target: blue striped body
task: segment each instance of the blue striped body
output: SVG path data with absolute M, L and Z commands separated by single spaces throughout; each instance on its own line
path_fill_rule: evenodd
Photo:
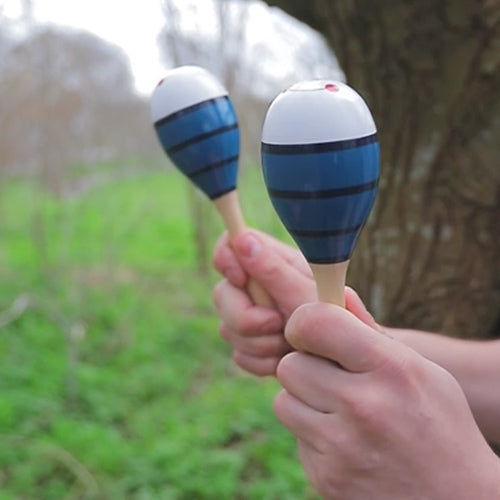
M 345 261 L 349 259 L 355 246 L 361 230 L 369 214 L 375 199 L 379 174 L 379 146 L 375 134 L 363 138 L 325 143 L 299 145 L 262 144 L 262 163 L 265 180 L 271 200 L 279 216 L 308 261 L 315 264 L 325 264 Z
M 236 188 L 239 150 L 239 133 L 237 119 L 232 104 L 227 96 L 207 100 L 176 112 L 155 122 L 155 129 L 163 148 L 174 164 L 211 199 L 215 199 Z

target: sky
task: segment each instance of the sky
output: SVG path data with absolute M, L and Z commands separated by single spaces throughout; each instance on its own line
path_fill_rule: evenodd
M 161 0 L 31 0 L 34 8 L 34 15 L 37 20 L 44 22 L 51 22 L 87 30 L 121 47 L 129 57 L 137 91 L 145 95 L 150 94 L 167 69 L 160 58 L 157 42 L 157 35 L 166 22 L 161 6 Z M 300 74 L 299 65 L 293 58 L 290 43 L 302 45 L 314 35 L 310 29 L 276 9 L 271 9 L 262 2 L 251 2 L 245 28 L 247 37 L 256 48 L 260 44 L 271 48 L 277 56 L 267 62 L 271 66 L 270 71 L 276 74 L 293 73 Z M 218 28 L 212 2 L 208 0 L 176 0 L 177 5 L 182 6 L 184 14 L 182 30 L 195 30 L 209 36 Z M 0 0 L 0 7 L 5 15 L 14 18 L 21 14 L 21 6 L 24 0 Z M 312 54 L 327 61 L 326 72 L 332 67 L 328 57 L 324 57 L 315 44 L 305 50 L 306 54 Z M 342 80 L 341 72 L 333 75 Z M 265 69 L 265 64 L 261 62 L 260 67 Z M 326 75 L 311 75 L 317 77 Z
M 52 22 L 87 30 L 121 47 L 130 58 L 137 89 L 142 93 L 149 93 L 161 78 L 166 70 L 160 61 L 158 49 L 156 43 L 156 37 L 164 23 L 164 19 L 159 0 L 33 0 L 34 14 L 37 19 L 44 22 Z M 0 0 L 0 5 L 3 5 L 4 13 L 9 17 L 17 17 L 20 13 L 20 0 Z

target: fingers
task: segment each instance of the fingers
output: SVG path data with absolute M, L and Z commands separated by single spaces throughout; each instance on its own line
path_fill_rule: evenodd
M 300 440 L 304 441 L 321 453 L 321 444 L 329 427 L 329 415 L 315 410 L 305 404 L 283 389 L 278 394 L 274 400 L 273 406 L 275 414 L 281 423 Z
M 300 305 L 316 299 L 316 288 L 310 272 L 306 274 L 300 261 L 297 257 L 296 251 L 291 252 L 291 248 L 279 244 L 275 241 L 271 242 L 256 231 L 247 231 L 234 238 L 233 247 L 240 263 L 247 273 L 260 283 L 273 299 L 286 318 Z
M 275 239 L 264 233 L 252 230 L 246 230 L 230 242 L 226 232 L 219 240 L 215 248 L 213 260 L 214 267 L 230 281 L 236 287 L 242 288 L 246 286 L 248 274 L 265 289 L 274 301 L 278 309 L 287 317 L 292 313 L 295 308 L 299 305 L 316 299 L 316 289 L 309 266 L 302 255 L 298 250 Z
M 238 261 L 238 256 L 235 251 L 226 231 L 222 235 L 217 242 L 214 249 L 213 258 L 213 264 L 215 269 L 229 280 L 235 286 L 243 287 L 246 279 L 246 272 Z M 286 263 L 294 267 L 305 276 L 312 278 L 312 274 L 309 265 L 299 250 L 278 240 L 267 234 L 256 230 L 247 230 L 237 237 L 238 241 L 244 241 L 247 235 L 256 235 L 260 240 L 264 242 L 269 251 L 273 251 L 282 257 Z
M 278 364 L 283 355 L 291 350 L 283 335 L 284 321 L 280 313 L 273 309 L 254 306 L 245 292 L 234 286 L 227 280 L 222 280 L 214 289 L 214 301 L 222 321 L 219 328 L 220 335 L 234 348 L 233 357 L 236 364 L 247 371 L 258 376 L 274 375 Z
M 223 280 L 214 287 L 213 296 L 214 303 L 219 314 L 223 321 L 231 330 L 239 332 L 242 336 L 248 336 L 253 335 L 257 336 L 282 331 L 283 327 L 283 320 L 279 312 L 273 309 L 264 307 L 254 306 L 246 292 L 234 286 L 227 280 Z
M 263 358 L 256 356 L 251 356 L 239 351 L 233 351 L 233 360 L 239 367 L 252 374 L 258 376 L 275 376 L 276 370 L 281 358 L 272 356 Z
M 224 232 L 215 245 L 213 257 L 213 265 L 216 270 L 230 281 L 233 285 L 241 288 L 245 286 L 247 278 L 246 274 L 238 260 L 231 246 L 227 232 Z
M 339 390 L 344 391 L 353 385 L 347 372 L 329 360 L 304 353 L 292 352 L 284 357 L 279 364 L 277 370 L 277 377 L 282 386 L 289 393 L 306 405 L 324 413 L 332 413 L 338 410 L 337 401 Z
M 291 265 L 307 277 L 313 278 L 312 272 L 310 267 L 302 253 L 296 248 L 282 242 L 260 231 L 254 231 L 265 243 L 268 247 L 281 256 L 287 263 Z
M 255 336 L 255 332 L 250 332 L 245 336 L 238 332 L 230 329 L 223 321 L 219 328 L 219 332 L 222 338 L 228 342 L 235 350 L 247 355 L 261 358 L 274 357 L 280 358 L 292 349 L 286 341 L 282 332 L 273 333 Z
M 290 319 L 285 330 L 285 337 L 295 350 L 306 352 L 332 360 L 339 364 L 346 370 L 353 372 L 368 372 L 376 369 L 388 361 L 394 353 L 392 351 L 399 349 L 399 345 L 388 337 L 376 331 L 360 321 L 356 316 L 339 307 L 324 303 L 305 304 L 297 309 Z

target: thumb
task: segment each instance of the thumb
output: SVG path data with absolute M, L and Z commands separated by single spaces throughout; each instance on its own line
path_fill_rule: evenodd
M 233 248 L 241 265 L 247 273 L 265 289 L 285 316 L 289 317 L 296 308 L 304 303 L 317 300 L 315 282 L 294 266 L 256 232 L 248 230 L 239 234 L 233 241 Z
M 399 344 L 385 335 L 381 334 L 344 309 L 330 304 L 318 302 L 304 305 L 295 311 L 287 323 L 285 331 L 285 338 L 294 349 L 332 360 L 342 366 L 345 370 L 358 373 L 372 371 L 381 366 L 399 350 Z

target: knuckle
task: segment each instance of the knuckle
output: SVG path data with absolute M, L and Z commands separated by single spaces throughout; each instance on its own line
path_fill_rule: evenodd
M 427 386 L 425 380 L 428 376 L 428 372 L 419 358 L 405 355 L 388 359 L 379 369 L 372 373 L 370 383 L 358 388 L 359 389 L 342 395 L 341 403 L 349 415 L 366 429 L 376 429 L 380 432 L 389 432 L 388 425 L 394 417 L 394 412 L 402 412 L 410 405 L 418 404 L 422 397 L 422 388 Z
M 284 323 L 283 318 L 276 310 L 272 313 L 260 318 L 260 329 L 262 334 L 275 335 L 280 334 L 281 339 L 284 339 L 283 328 L 284 330 Z
M 224 256 L 224 252 L 222 248 L 216 248 L 214 253 L 212 257 L 212 263 L 213 267 L 220 273 L 224 275 L 223 270 L 226 260 Z
M 281 389 L 275 397 L 273 401 L 273 410 L 277 418 L 282 422 L 287 411 L 287 404 L 286 402 L 287 394 L 285 390 Z
M 225 231 L 222 236 L 218 240 L 215 245 L 212 257 L 212 263 L 214 267 L 218 270 L 222 267 L 226 259 L 226 255 L 228 243 L 228 236 Z
M 221 338 L 228 342 L 229 342 L 232 336 L 232 333 L 229 327 L 223 322 L 222 321 L 219 325 L 218 331 Z
M 420 387 L 426 380 L 428 376 L 427 363 L 422 363 L 422 358 L 415 356 L 411 356 L 401 355 L 392 359 L 384 365 L 386 377 L 391 383 L 396 393 L 400 393 L 404 394 L 409 398 L 415 398 L 420 391 Z
M 379 423 L 384 421 L 385 409 L 381 398 L 372 395 L 351 400 L 349 408 L 350 414 L 358 421 L 362 422 L 370 427 L 378 427 Z
M 357 390 L 343 395 L 339 401 L 347 415 L 354 421 L 363 428 L 368 429 L 376 429 L 380 430 L 385 429 L 386 423 L 390 421 L 390 405 L 394 400 L 392 396 L 385 386 L 373 381 L 368 387 L 360 388 Z M 349 436 L 345 435 L 340 434 L 335 437 L 335 445 L 342 449 Z
M 223 294 L 225 286 L 225 280 L 221 280 L 213 287 L 212 294 L 212 299 L 215 306 L 218 311 L 220 311 L 223 298 Z
M 235 364 L 241 368 L 248 371 L 252 371 L 250 368 L 248 361 L 248 356 L 237 350 L 234 350 L 233 353 L 232 358 Z
M 274 351 L 270 349 L 266 343 L 260 340 L 246 339 L 242 339 L 240 346 L 241 350 L 245 352 L 245 353 L 258 359 L 263 359 L 272 356 L 274 353 Z
M 262 269 L 261 267 L 262 276 L 269 282 L 273 282 L 282 276 L 283 272 L 283 264 L 277 259 L 265 259 L 262 263 Z
M 274 375 L 278 361 L 276 358 L 270 358 L 264 359 L 249 355 L 238 350 L 234 350 L 233 355 L 233 360 L 237 366 L 248 372 L 258 376 Z
M 273 344 L 266 339 L 257 339 L 254 341 L 248 341 L 247 346 L 250 354 L 256 357 L 263 358 L 269 357 L 273 355 L 275 351 Z
M 212 266 L 218 271 L 219 271 L 220 263 L 220 254 L 218 248 L 216 247 L 212 256 Z
M 249 336 L 256 332 L 258 328 L 251 314 L 240 314 L 236 319 L 235 329 L 240 335 L 245 336 Z
M 344 498 L 344 492 L 346 491 L 347 483 L 344 474 L 341 474 L 336 468 L 332 468 L 330 464 L 325 461 L 322 461 L 321 465 L 317 468 L 314 480 L 314 486 L 321 495 L 326 498 L 337 499 Z
M 274 375 L 276 372 L 276 368 L 279 362 L 279 358 L 269 357 L 264 360 L 258 365 L 257 369 L 253 372 L 255 375 L 262 376 Z
M 335 456 L 338 463 L 342 463 L 346 465 L 358 459 L 359 459 L 359 440 L 357 432 L 351 425 L 344 423 L 337 425 L 323 425 L 319 430 L 319 439 L 324 445 L 320 447 L 326 455 Z
M 274 356 L 280 358 L 289 351 L 289 346 L 285 341 L 283 335 L 275 335 L 267 338 L 264 344 L 262 345 L 261 350 L 262 355 L 267 357 Z
M 350 455 L 352 451 L 353 447 L 353 442 L 352 438 L 346 430 L 338 430 L 334 432 L 330 432 L 326 438 L 330 447 L 334 449 L 337 456 L 346 457 Z

